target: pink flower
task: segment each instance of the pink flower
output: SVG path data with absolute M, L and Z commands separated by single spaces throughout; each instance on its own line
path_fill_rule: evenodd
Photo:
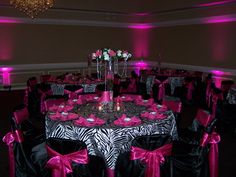
M 117 56 L 116 55 L 116 53 L 112 50 L 110 49 L 108 52 L 111 57 Z
M 102 56 L 102 51 L 101 50 L 97 50 L 96 53 L 96 55 L 97 57 Z

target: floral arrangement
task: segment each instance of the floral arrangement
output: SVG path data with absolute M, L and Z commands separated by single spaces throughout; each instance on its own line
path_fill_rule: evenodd
M 127 61 L 132 56 L 129 52 L 120 50 L 115 51 L 111 49 L 108 48 L 98 49 L 95 53 L 92 53 L 92 58 L 93 60 L 104 61 L 111 61 L 115 59 L 124 59 L 122 60 Z

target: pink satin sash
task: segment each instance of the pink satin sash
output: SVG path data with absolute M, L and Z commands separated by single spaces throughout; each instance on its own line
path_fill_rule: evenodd
M 13 113 L 16 123 L 19 124 L 23 122 L 23 121 L 28 119 L 29 115 L 27 107 L 24 108 L 20 110 L 18 110 Z
M 79 151 L 64 155 L 60 154 L 52 149 L 50 147 L 46 146 L 47 150 L 49 156 L 52 157 L 47 163 L 46 166 L 47 167 L 52 169 L 52 177 L 66 177 L 66 174 L 71 173 L 73 172 L 71 164 L 73 162 L 80 164 L 88 164 L 88 160 L 89 161 L 87 149 L 84 149 Z
M 210 177 L 218 177 L 218 148 L 218 144 L 220 141 L 220 135 L 215 132 L 211 133 L 213 134 L 209 134 L 205 133 L 202 138 L 201 143 L 200 145 L 204 147 L 205 146 L 209 143 L 210 144 L 209 157 L 209 165 L 210 173 Z
M 223 95 L 221 94 L 214 94 L 212 97 L 212 104 L 213 102 L 212 109 L 212 117 L 215 118 L 217 106 L 218 100 L 223 100 Z
M 204 110 L 200 109 L 199 108 L 196 116 L 197 117 L 195 117 L 201 125 L 205 127 L 211 122 L 213 118 L 210 114 L 210 113 Z
M 168 156 L 171 155 L 172 148 L 172 144 L 167 144 L 155 150 L 151 151 L 146 150 L 136 147 L 131 146 L 131 151 L 130 158 L 131 160 L 135 160 L 139 159 L 145 163 L 146 163 L 147 166 L 145 172 L 145 177 L 160 177 L 160 164 L 164 163 L 165 159 L 164 156 Z
M 78 94 L 83 92 L 83 88 L 79 89 L 75 91 L 71 91 L 64 89 L 64 93 L 69 95 L 69 98 L 72 99 L 77 99 L 77 94 Z
M 8 145 L 8 150 L 9 166 L 9 176 L 11 177 L 15 177 L 15 160 L 14 155 L 13 142 L 15 141 L 20 143 L 23 142 L 23 136 L 21 131 L 17 130 L 14 133 L 12 132 L 7 133 L 3 138 L 2 141 Z
M 158 99 L 158 100 L 162 100 L 164 98 L 165 94 L 165 84 L 168 83 L 168 79 L 162 82 L 157 79 L 154 81 L 159 84 Z

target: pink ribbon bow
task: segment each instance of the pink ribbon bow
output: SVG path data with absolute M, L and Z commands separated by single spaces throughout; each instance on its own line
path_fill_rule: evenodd
M 77 98 L 77 94 L 82 93 L 83 92 L 83 88 L 82 88 L 80 89 L 79 89 L 75 91 L 71 91 L 64 89 L 64 93 L 69 95 L 69 98 L 72 99 L 76 99 Z
M 210 144 L 209 157 L 209 165 L 210 173 L 210 177 L 218 177 L 218 144 L 220 141 L 220 135 L 215 132 L 211 133 L 213 134 L 204 133 L 203 137 L 202 137 L 200 145 L 204 147 L 205 146 L 209 143 Z
M 221 94 L 214 94 L 212 98 L 212 104 L 213 102 L 212 109 L 212 117 L 215 118 L 216 111 L 217 107 L 217 104 L 218 100 L 223 100 L 223 95 Z
M 89 159 L 88 158 L 88 154 L 87 149 L 85 149 L 72 153 L 64 155 L 62 155 L 50 148 L 51 147 L 46 146 L 48 154 L 52 158 L 47 162 L 46 167 L 51 168 L 52 168 L 52 177 L 66 177 L 66 174 L 71 173 L 73 172 L 71 164 L 72 161 L 79 164 L 88 164 Z
M 10 172 L 9 176 L 11 177 L 15 177 L 15 160 L 14 155 L 13 142 L 15 141 L 20 143 L 23 142 L 23 136 L 21 131 L 17 130 L 14 132 L 10 132 L 5 135 L 2 140 L 2 141 L 8 145 L 8 149 L 9 165 L 9 172 Z
M 136 147 L 131 146 L 131 151 L 130 158 L 131 160 L 135 160 L 139 159 L 145 163 L 146 163 L 147 166 L 145 172 L 145 177 L 160 177 L 160 164 L 164 163 L 165 161 L 165 160 L 164 156 L 168 156 L 171 155 L 172 148 L 172 144 L 167 144 L 153 151 L 150 151 L 146 150 Z

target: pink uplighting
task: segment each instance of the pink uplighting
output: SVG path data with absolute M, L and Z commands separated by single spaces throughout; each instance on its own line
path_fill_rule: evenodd
M 236 21 L 236 19 L 235 15 L 222 15 L 224 16 L 219 16 L 209 17 L 205 19 L 204 18 L 204 23 L 208 24 L 209 23 L 224 23 Z
M 149 13 L 135 13 L 131 15 L 140 16 L 147 16 L 151 14 Z
M 139 61 L 134 64 L 135 68 L 135 71 L 138 75 L 140 71 L 140 70 L 144 70 L 148 68 L 148 63 L 147 63 L 142 60 L 143 61 Z
M 150 24 L 132 24 L 134 25 L 130 25 L 129 28 L 136 29 L 149 29 L 154 27 Z
M 207 7 L 219 5 L 223 5 L 229 3 L 236 2 L 235 0 L 226 0 L 222 1 L 219 1 L 207 3 L 200 4 L 195 7 Z
M 12 24 L 18 23 L 22 23 L 20 22 L 22 21 L 11 18 L 4 17 L 0 17 L 0 25 L 2 23 L 7 24 L 9 24 L 14 23 Z
M 150 36 L 150 31 L 152 27 L 151 25 L 145 24 L 137 24 L 129 27 L 132 28 L 132 36 L 133 54 L 136 59 L 137 58 L 148 57 L 149 55 Z
M 226 72 L 218 70 L 212 70 L 211 73 L 217 76 L 221 76 L 232 75 L 232 73 L 228 72 Z
M 10 86 L 11 85 L 10 74 L 10 70 L 11 72 L 12 68 L 7 67 L 2 67 L 1 69 L 2 73 L 2 77 L 3 79 L 2 81 L 3 83 L 2 82 L 3 86 Z

